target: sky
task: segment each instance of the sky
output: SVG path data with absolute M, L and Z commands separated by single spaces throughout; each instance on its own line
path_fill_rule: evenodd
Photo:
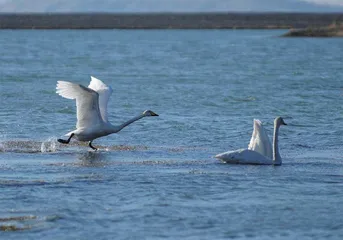
M 238 11 L 245 12 L 252 12 L 250 11 L 260 12 L 269 11 L 280 12 L 343 12 L 343 0 L 0 0 L 0 12 L 219 12 L 234 12 Z
M 304 0 L 311 3 L 313 3 L 325 5 L 339 6 L 343 6 L 343 0 Z

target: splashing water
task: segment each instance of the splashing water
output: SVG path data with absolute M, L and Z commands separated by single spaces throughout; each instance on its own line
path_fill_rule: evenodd
M 54 137 L 52 137 L 47 140 L 42 142 L 41 147 L 41 151 L 42 153 L 47 152 L 55 152 L 57 148 L 56 145 L 56 138 Z

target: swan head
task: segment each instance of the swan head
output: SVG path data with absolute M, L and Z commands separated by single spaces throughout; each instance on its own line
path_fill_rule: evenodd
M 150 116 L 159 116 L 159 115 L 150 110 L 145 110 L 143 113 L 143 114 L 145 117 Z
M 275 117 L 274 123 L 276 126 L 287 125 L 284 121 L 282 117 L 277 117 L 276 119 Z

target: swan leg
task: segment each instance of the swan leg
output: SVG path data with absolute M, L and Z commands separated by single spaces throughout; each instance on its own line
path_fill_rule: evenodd
M 69 140 L 59 139 L 57 141 L 64 144 L 68 144 L 73 136 L 74 136 L 74 133 L 72 133 L 68 139 Z
M 98 149 L 92 146 L 92 141 L 89 142 L 89 147 L 96 151 L 98 150 Z

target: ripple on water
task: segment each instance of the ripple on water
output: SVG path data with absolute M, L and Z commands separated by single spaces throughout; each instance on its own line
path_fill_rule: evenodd
M 35 141 L 19 140 L 11 140 L 9 141 L 2 141 L 0 147 L 2 150 L 2 152 L 25 153 L 37 153 L 41 152 L 41 146 L 42 142 Z
M 33 239 L 47 236 L 46 228 L 55 228 L 53 232 L 56 239 L 69 238 L 82 239 L 113 238 L 145 238 L 198 239 L 342 239 L 342 150 L 342 100 L 342 43 L 336 39 L 305 40 L 273 38 L 281 32 L 269 31 L 140 31 L 69 31 L 8 31 L 0 39 L 4 63 L 0 65 L 4 77 L 1 81 L 0 108 L 0 203 L 0 211 L 2 231 L 23 231 L 22 238 Z M 94 142 L 100 150 L 94 153 L 85 143 L 73 141 L 65 146 L 48 137 L 64 133 L 75 124 L 76 112 L 75 101 L 63 99 L 55 93 L 56 80 L 70 76 L 72 81 L 88 84 L 90 66 L 100 78 L 115 88 L 109 103 L 109 115 L 113 123 L 130 118 L 132 114 L 148 107 L 160 114 L 159 118 L 147 118 L 131 125 L 121 132 Z M 211 157 L 216 153 L 246 147 L 251 136 L 253 118 L 261 119 L 265 124 L 269 137 L 272 136 L 273 120 L 276 115 L 283 116 L 289 126 L 280 130 L 280 151 L 285 163 L 281 167 L 263 166 L 238 166 L 223 164 Z M 11 232 L 5 236 L 1 231 L 0 238 L 19 238 Z M 22 208 L 24 212 L 7 210 L 15 207 Z
M 47 153 L 56 152 L 62 149 L 79 147 L 80 148 L 84 148 L 88 150 L 88 143 L 75 141 L 71 141 L 68 145 L 61 144 L 57 142 L 57 137 L 51 137 L 44 141 L 19 140 L 14 140 L 4 141 L 0 142 L 0 152 L 21 153 Z M 149 146 L 138 145 L 134 146 L 126 145 L 117 145 L 109 146 L 93 145 L 100 150 L 111 151 L 141 151 L 148 150 Z

